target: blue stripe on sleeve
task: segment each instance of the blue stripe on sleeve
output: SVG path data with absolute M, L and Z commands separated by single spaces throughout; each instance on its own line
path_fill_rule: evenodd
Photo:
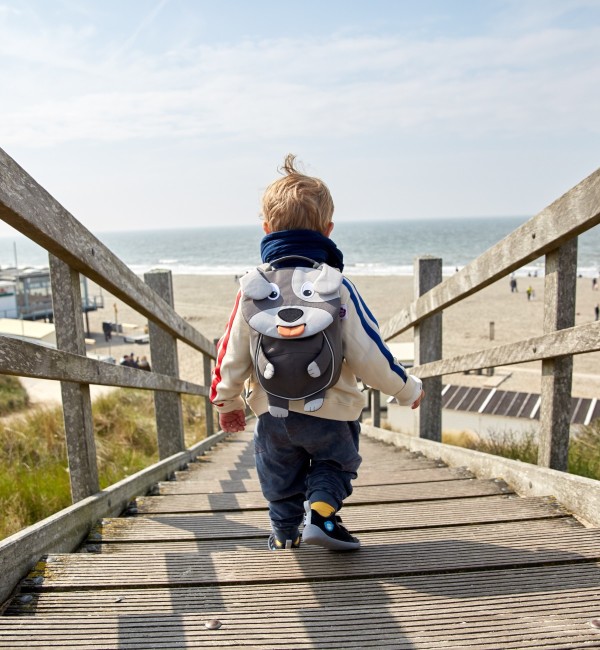
M 385 345 L 378 332 L 370 324 L 365 317 L 365 310 L 371 320 L 377 323 L 364 302 L 353 285 L 344 277 L 343 283 L 349 291 L 351 299 L 364 330 L 375 343 L 387 361 L 392 371 L 399 375 L 406 384 L 407 376 L 404 367 L 400 364 L 395 362 L 394 358 L 390 351 Z

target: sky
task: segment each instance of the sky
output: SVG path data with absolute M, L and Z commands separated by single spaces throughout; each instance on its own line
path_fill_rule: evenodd
M 278 168 L 287 153 L 295 153 L 305 172 L 323 178 L 332 192 L 338 221 L 534 215 L 596 169 L 600 160 L 600 0 L 305 0 L 294 2 L 245 0 L 0 0 L 0 146 L 91 232 L 252 224 L 258 219 L 262 191 L 278 176 Z M 0 237 L 15 232 L 0 222 Z

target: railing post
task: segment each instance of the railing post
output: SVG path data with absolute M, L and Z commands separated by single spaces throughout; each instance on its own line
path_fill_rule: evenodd
M 423 387 L 427 395 L 420 408 L 415 411 L 416 423 L 416 430 L 419 437 L 441 442 L 442 422 L 442 402 L 441 398 L 442 380 L 441 376 L 423 379 Z M 414 327 L 415 366 L 438 360 L 442 358 L 442 313 L 440 312 L 424 320 Z M 416 258 L 414 276 L 415 298 L 420 297 L 442 281 L 442 259 L 429 256 Z
M 371 411 L 372 425 L 375 427 L 380 427 L 381 419 L 381 395 L 380 391 L 375 389 L 370 389 L 371 403 Z
M 157 429 L 159 458 L 164 459 L 185 449 L 183 409 L 180 394 L 163 391 L 154 391 L 154 398 Z M 151 361 L 153 370 L 162 374 L 179 377 L 179 372 L 177 350 L 177 339 L 152 322 L 148 320 Z M 144 274 L 144 281 L 164 300 L 171 306 L 174 306 L 174 298 L 171 271 L 157 269 Z
M 209 397 L 205 397 L 205 407 L 206 429 L 206 436 L 208 437 L 214 434 L 213 406 Z M 211 384 L 212 367 L 210 355 L 203 354 L 204 386 L 208 388 Z
M 570 428 L 573 357 L 570 355 L 542 361 L 541 400 L 538 465 L 563 471 L 567 471 Z M 577 237 L 546 255 L 544 293 L 544 334 L 575 326 L 575 311 L 577 264 Z
M 84 384 L 61 381 L 62 402 L 72 499 L 74 503 L 98 492 L 99 484 L 90 392 L 89 384 Z M 68 352 L 86 356 L 85 340 L 83 326 L 81 294 L 79 273 L 55 256 L 49 253 L 49 263 L 51 276 L 54 322 L 58 349 Z

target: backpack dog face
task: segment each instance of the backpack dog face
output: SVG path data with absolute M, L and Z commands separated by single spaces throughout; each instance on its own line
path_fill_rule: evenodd
M 305 400 L 304 411 L 314 411 L 322 406 L 326 389 L 337 381 L 341 370 L 342 354 L 340 323 L 340 288 L 344 276 L 337 270 L 324 264 L 312 268 L 303 267 L 255 269 L 241 278 L 240 283 L 242 295 L 242 315 L 250 327 L 255 371 L 258 381 L 267 393 L 270 413 L 276 417 L 285 417 L 288 413 L 289 400 Z
M 241 278 L 240 283 L 243 296 L 242 312 L 250 327 L 260 333 L 275 338 L 303 338 L 311 336 L 327 328 L 339 314 L 340 306 L 340 288 L 343 274 L 325 264 L 316 269 L 300 267 L 266 270 L 256 269 Z

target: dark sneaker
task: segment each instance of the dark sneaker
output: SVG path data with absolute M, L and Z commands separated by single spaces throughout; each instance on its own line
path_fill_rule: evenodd
M 324 517 L 315 510 L 310 509 L 310 502 L 306 501 L 304 505 L 306 513 L 304 527 L 302 535 L 302 541 L 306 544 L 320 546 L 331 550 L 342 551 L 357 550 L 360 546 L 360 541 L 351 535 L 346 528 L 342 525 L 340 517 L 334 513 L 328 517 Z
M 298 534 L 294 540 L 289 539 L 279 538 L 274 532 L 269 536 L 268 543 L 268 548 L 273 551 L 283 550 L 290 549 L 299 549 L 301 540 Z

